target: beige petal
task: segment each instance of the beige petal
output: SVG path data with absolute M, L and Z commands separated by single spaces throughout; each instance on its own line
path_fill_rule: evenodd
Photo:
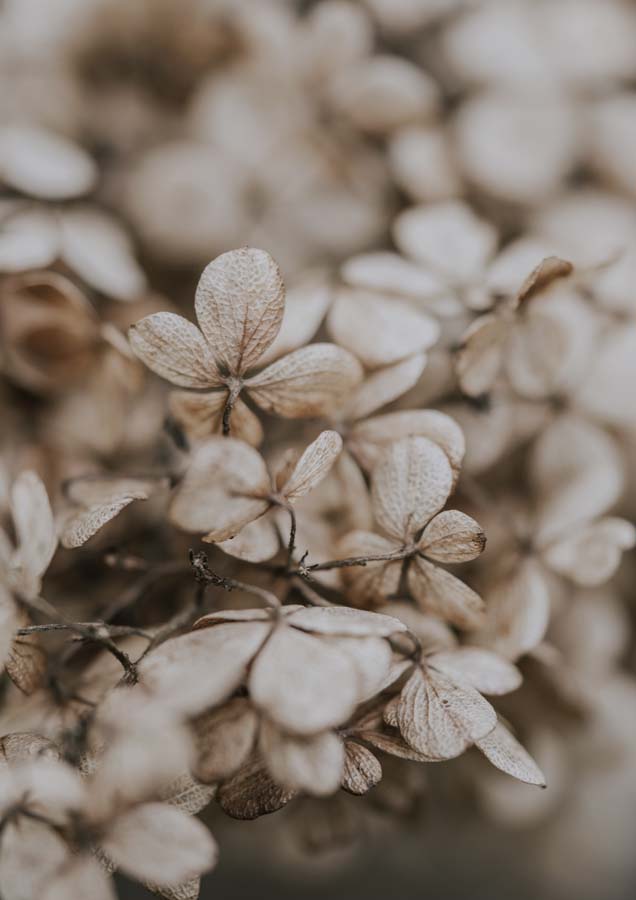
M 298 461 L 292 472 L 280 490 L 287 500 L 292 501 L 297 499 L 308 493 L 322 481 L 334 464 L 342 449 L 342 439 L 336 431 L 327 430 L 322 432 L 306 449 Z
M 380 292 L 391 295 L 397 294 L 420 302 L 430 302 L 445 292 L 444 281 L 426 269 L 407 260 L 398 254 L 384 251 L 359 254 L 346 261 L 341 270 L 343 280 L 354 287 Z
M 406 630 L 402 622 L 390 616 L 341 606 L 309 607 L 299 609 L 286 618 L 286 623 L 295 627 L 311 632 L 327 635 L 352 636 L 366 637 L 370 636 L 379 637 L 387 637 Z
M 477 397 L 489 391 L 493 386 L 502 367 L 504 347 L 509 331 L 509 327 L 502 317 L 492 314 L 479 317 L 471 324 L 464 334 L 455 358 L 456 370 L 462 392 L 471 397 Z
M 5 734 L 0 740 L 0 766 L 5 764 L 12 765 L 18 763 L 31 761 L 37 758 L 57 760 L 61 759 L 61 751 L 53 741 L 38 734 L 27 732 Z
M 245 525 L 265 513 L 269 507 L 269 501 L 261 498 L 270 493 L 270 477 L 262 458 L 256 450 L 245 443 L 234 438 L 209 438 L 194 451 L 186 474 L 177 491 L 170 508 L 170 517 L 175 524 L 187 531 L 196 532 L 207 532 L 209 540 L 222 541 L 233 536 Z
M 64 840 L 46 824 L 21 817 L 17 822 L 7 822 L 3 830 L 2 841 L 2 852 L 0 856 L 0 886 L 3 896 L 11 900 L 32 900 L 36 897 L 45 897 L 44 890 L 50 882 L 55 873 L 69 865 L 72 859 L 68 846 Z M 98 895 L 98 900 L 104 899 Z
M 419 550 L 430 559 L 445 563 L 459 563 L 472 560 L 479 556 L 485 548 L 486 537 L 480 525 L 472 518 L 457 510 L 450 510 L 439 513 L 426 527 L 418 544 Z
M 344 764 L 344 749 L 342 741 L 332 732 L 326 731 L 313 737 L 295 737 L 287 734 L 266 719 L 262 722 L 259 740 L 259 745 L 263 760 L 274 780 L 287 789 L 303 791 L 316 796 L 323 796 L 331 794 L 338 790 L 342 776 Z
M 396 719 L 401 733 L 409 745 L 419 752 L 435 759 L 448 759 L 458 756 L 477 740 L 483 738 L 493 730 L 497 721 L 496 713 L 490 704 L 473 688 L 457 684 L 443 675 L 429 669 L 425 673 L 418 666 L 402 690 L 396 709 Z
M 494 254 L 497 244 L 497 234 L 492 226 L 476 216 L 468 206 L 460 202 L 453 201 L 444 203 L 412 207 L 397 217 L 393 228 L 394 238 L 399 249 L 406 255 L 426 265 L 435 273 L 443 273 L 455 283 L 463 284 L 475 281 L 482 273 L 490 257 Z
M 340 571 L 347 590 L 347 596 L 351 602 L 364 607 L 383 603 L 398 591 L 403 563 L 402 559 L 388 562 L 378 561 L 368 563 L 364 566 L 346 567 Z M 398 548 L 395 543 L 371 532 L 355 531 L 345 536 L 338 544 L 338 558 L 350 558 L 380 555 L 397 552 Z
M 159 799 L 174 806 L 190 815 L 196 815 L 209 805 L 215 794 L 217 788 L 198 782 L 188 772 L 173 780 L 161 793 Z
M 167 641 L 144 658 L 139 667 L 140 683 L 154 694 L 159 696 L 166 707 L 174 707 L 177 711 L 193 715 L 226 699 L 240 685 L 247 673 L 247 667 L 269 634 L 270 626 L 265 622 L 219 624 L 213 628 L 202 629 Z
M 7 659 L 12 649 L 14 635 L 18 628 L 22 626 L 22 619 L 15 602 L 5 585 L 0 582 L 0 667 L 4 668 Z M 2 571 L 2 562 L 0 559 L 0 571 Z
M 392 364 L 431 347 L 439 338 L 439 326 L 435 319 L 417 310 L 407 302 L 396 297 L 386 297 L 370 292 L 346 288 L 342 288 L 338 293 L 329 313 L 327 323 L 330 336 L 339 344 L 356 355 L 366 367 L 372 369 Z
M 336 408 L 342 397 L 359 383 L 362 377 L 362 369 L 357 359 L 344 349 L 331 344 L 313 344 L 293 352 L 270 365 L 260 373 L 245 382 L 246 389 L 257 404 L 266 411 L 288 418 L 303 418 L 324 415 Z
M 73 897 L 89 897 L 93 900 L 117 900 L 115 889 L 111 879 L 96 860 L 89 857 L 78 857 L 70 859 L 68 864 L 61 866 L 49 880 L 40 896 L 42 900 L 68 900 Z
M 163 479 L 124 477 L 104 475 L 88 475 L 71 479 L 64 484 L 64 493 L 71 502 L 87 507 L 111 503 L 125 497 L 140 500 L 146 500 L 157 490 L 166 486 L 167 482 Z
M 246 698 L 235 698 L 219 709 L 201 716 L 194 724 L 198 757 L 194 770 L 195 776 L 202 782 L 211 784 L 227 778 L 240 768 L 250 755 L 255 742 L 258 724 L 258 716 Z
M 419 752 L 408 745 L 397 729 L 394 733 L 387 730 L 385 732 L 364 730 L 357 733 L 359 737 L 377 749 L 392 756 L 402 759 L 421 762 L 434 762 L 439 761 Z M 397 706 L 398 697 L 391 701 L 391 710 L 387 707 L 388 715 L 384 718 L 391 718 Z
M 474 647 L 460 647 L 447 651 L 437 652 L 427 658 L 427 664 L 446 675 L 453 680 L 468 684 L 483 694 L 492 695 L 506 694 L 517 689 L 522 683 L 521 673 L 512 663 L 492 652 Z
M 418 605 L 426 612 L 433 613 L 449 623 L 463 629 L 475 629 L 484 623 L 484 602 L 478 594 L 462 581 L 446 571 L 417 556 L 412 561 L 408 574 L 409 587 Z
M 176 808 L 164 803 L 145 803 L 117 817 L 102 844 L 103 850 L 124 872 L 142 880 L 152 880 L 167 885 L 175 885 L 198 876 L 215 865 L 218 854 L 216 844 L 211 835 L 201 822 Z
M 181 316 L 168 312 L 160 312 L 148 316 L 131 326 L 128 333 L 131 346 L 135 354 L 153 371 L 173 384 L 182 387 L 202 389 L 220 386 L 223 384 L 208 346 L 203 336 L 197 327 Z
M 257 563 L 272 559 L 279 550 L 281 545 L 278 531 L 270 513 L 245 525 L 238 534 L 227 540 L 218 542 L 217 546 L 229 555 L 248 562 Z M 205 542 L 214 542 L 207 536 L 201 539 Z
M 532 757 L 505 726 L 499 721 L 493 731 L 485 737 L 476 741 L 476 745 L 487 758 L 495 767 L 517 779 L 528 784 L 546 787 L 545 777 Z
M 387 613 L 399 619 L 419 640 L 425 654 L 456 647 L 458 643 L 456 636 L 450 627 L 438 617 L 423 613 L 410 602 L 393 602 L 384 607 L 380 608 L 380 612 Z
M 212 350 L 217 363 L 231 374 L 239 375 L 255 365 L 264 352 L 273 342 L 281 327 L 285 303 L 285 293 L 281 275 L 277 265 L 266 251 L 246 247 L 220 255 L 204 269 L 196 289 L 195 308 L 198 322 Z
M 342 723 L 353 712 L 359 693 L 358 675 L 354 664 L 346 655 L 319 637 L 314 637 L 281 623 L 276 627 L 252 666 L 248 684 L 251 699 L 259 707 L 278 725 L 291 733 L 309 735 Z
M 344 768 L 341 785 L 343 789 L 354 795 L 360 796 L 365 794 L 382 779 L 382 768 L 380 763 L 372 752 L 362 745 L 348 739 L 345 743 L 345 753 Z
M 198 619 L 192 626 L 193 629 L 205 628 L 213 626 L 223 622 L 251 622 L 253 621 L 268 622 L 272 621 L 273 614 L 271 609 L 257 608 L 252 609 L 232 609 L 219 611 L 205 615 Z M 301 607 L 289 606 L 285 606 L 284 610 L 285 614 L 289 614 L 295 609 Z
M 0 177 L 4 183 L 19 191 L 35 197 L 50 200 L 63 200 L 77 196 L 89 190 L 97 179 L 97 169 L 92 159 L 81 147 L 59 135 L 34 125 L 15 124 L 10 126 L 4 126 L 0 142 Z
M 48 267 L 55 262 L 59 251 L 59 234 L 54 217 L 39 209 L 26 209 L 22 211 L 18 208 L 5 210 L 3 205 L 0 214 L 0 270 L 4 273 L 13 273 L 30 271 Z
M 70 512 L 64 519 L 60 531 L 60 542 L 64 548 L 74 548 L 82 546 L 102 528 L 115 517 L 136 498 L 124 497 L 118 501 L 75 512 Z
M 433 410 L 409 410 L 384 414 L 356 424 L 351 430 L 347 438 L 347 447 L 366 471 L 371 472 L 381 456 L 390 445 L 401 438 L 417 435 L 428 438 L 440 446 L 448 456 L 456 481 L 460 471 L 465 451 L 465 442 L 462 430 L 455 420 L 446 414 Z
M 448 457 L 440 447 L 427 438 L 416 436 L 402 439 L 392 445 L 373 470 L 372 491 L 374 512 L 378 523 L 387 534 L 399 541 L 411 542 L 417 533 L 444 505 L 452 489 L 453 477 Z
M 148 881 L 143 882 L 144 886 L 153 893 L 167 900 L 198 900 L 201 886 L 200 879 L 196 878 L 172 887 L 166 886 L 160 886 Z
M 265 365 L 309 343 L 317 331 L 332 301 L 332 289 L 326 276 L 322 273 L 311 272 L 287 290 L 284 314 L 280 331 L 272 344 L 259 358 L 259 365 Z
M 555 256 L 545 258 L 530 274 L 524 282 L 516 298 L 517 305 L 525 304 L 529 300 L 545 291 L 558 280 L 568 277 L 573 271 L 573 264 Z
M 295 791 L 280 786 L 271 777 L 258 757 L 254 758 L 246 764 L 231 778 L 220 786 L 217 797 L 220 807 L 229 815 L 236 819 L 250 820 L 281 809 L 295 796 Z
M 56 530 L 46 488 L 37 474 L 31 470 L 20 473 L 13 485 L 11 496 L 11 508 L 18 544 L 19 560 L 31 579 L 36 581 L 44 574 L 54 554 L 57 544 Z
M 379 637 L 339 636 L 329 637 L 329 644 L 343 652 L 353 663 L 356 670 L 358 682 L 358 703 L 364 703 L 382 691 L 398 677 L 394 672 L 393 653 L 389 642 Z
M 579 339 L 572 336 L 570 323 L 557 316 L 555 310 L 532 309 L 522 319 L 517 321 L 509 333 L 506 354 L 506 370 L 513 389 L 522 397 L 543 398 L 558 392 L 566 379 L 570 345 Z M 577 321 L 585 314 L 583 310 Z
M 539 645 L 543 639 L 548 625 L 550 609 L 550 597 L 545 578 L 539 566 L 533 560 L 517 565 L 514 570 L 497 580 L 484 594 L 488 613 L 486 625 L 477 637 L 479 643 L 487 646 L 509 659 L 516 659 Z
M 634 547 L 636 540 L 636 530 L 630 521 L 616 517 L 606 517 L 577 529 L 572 535 L 547 547 L 543 553 L 543 558 L 550 568 L 581 586 L 596 587 L 609 580 L 619 567 L 623 552 Z
M 60 220 L 62 246 L 61 255 L 66 265 L 91 287 L 111 298 L 126 302 L 137 300 L 144 294 L 147 286 L 144 272 L 135 259 L 130 239 L 118 222 L 100 210 L 87 207 L 81 207 L 65 211 Z
M 425 368 L 427 359 L 425 353 L 420 352 L 395 364 L 383 368 L 373 373 L 366 378 L 348 401 L 346 407 L 347 418 L 356 419 L 362 419 L 395 400 L 415 386 Z
M 202 440 L 212 435 L 221 434 L 223 425 L 223 415 L 228 395 L 226 390 L 207 393 L 171 392 L 169 396 L 169 408 L 173 417 L 191 439 Z M 264 433 L 259 420 L 239 396 L 233 407 L 230 422 L 230 432 L 232 437 L 245 441 L 253 446 L 258 446 L 263 442 Z

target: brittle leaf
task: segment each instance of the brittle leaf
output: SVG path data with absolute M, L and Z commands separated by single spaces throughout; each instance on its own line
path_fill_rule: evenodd
M 247 763 L 231 778 L 220 786 L 217 797 L 220 807 L 229 815 L 237 819 L 250 820 L 281 809 L 296 795 L 295 791 L 278 785 L 266 770 L 261 759 L 256 756 Z
M 476 741 L 476 745 L 492 764 L 500 770 L 525 783 L 546 787 L 545 777 L 532 757 L 505 726 L 499 721 L 493 731 L 485 737 Z
M 196 326 L 181 316 L 168 312 L 160 312 L 148 316 L 131 326 L 128 333 L 131 346 L 136 355 L 153 371 L 173 384 L 181 387 L 203 389 L 220 386 L 223 384 L 210 350 L 202 334 Z
M 365 747 L 357 742 L 348 740 L 345 744 L 345 759 L 341 785 L 343 789 L 354 795 L 361 796 L 365 794 L 382 779 L 382 767 L 375 755 Z
M 198 322 L 211 348 L 217 364 L 233 375 L 240 375 L 253 366 L 274 340 L 280 329 L 284 313 L 285 295 L 281 274 L 275 262 L 266 251 L 246 247 L 224 253 L 211 262 L 202 273 L 196 290 L 195 307 Z
M 393 444 L 373 471 L 372 490 L 374 512 L 378 523 L 387 534 L 399 541 L 412 541 L 418 531 L 443 507 L 452 489 L 453 477 L 448 457 L 438 445 L 424 437 L 408 437 Z
M 448 510 L 440 513 L 432 519 L 426 527 L 418 544 L 418 550 L 429 558 L 444 563 L 459 563 L 472 560 L 481 554 L 485 547 L 486 537 L 480 525 L 472 518 L 457 510 Z
M 356 358 L 346 350 L 332 344 L 318 343 L 297 350 L 271 364 L 259 374 L 246 380 L 245 386 L 253 400 L 264 410 L 288 418 L 301 418 L 316 417 L 330 412 L 336 407 L 343 396 L 360 382 L 363 370 Z
M 322 432 L 305 450 L 280 490 L 287 500 L 292 501 L 297 499 L 308 493 L 322 481 L 333 465 L 342 450 L 342 439 L 336 431 L 327 430 Z

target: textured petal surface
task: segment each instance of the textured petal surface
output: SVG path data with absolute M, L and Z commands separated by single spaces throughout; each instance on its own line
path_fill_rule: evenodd
M 297 499 L 308 493 L 322 481 L 334 464 L 342 449 L 342 439 L 336 431 L 327 430 L 322 432 L 317 439 L 310 444 L 303 453 L 281 490 L 287 500 L 292 501 Z
M 446 563 L 459 563 L 472 560 L 481 554 L 485 547 L 486 537 L 480 525 L 472 518 L 457 510 L 448 510 L 440 513 L 432 519 L 425 529 L 419 542 L 418 547 L 425 556 L 436 561 Z
M 431 613 L 452 624 L 464 629 L 473 629 L 483 624 L 485 607 L 482 599 L 473 589 L 450 573 L 420 557 L 415 556 L 412 561 L 408 574 L 408 583 L 414 598 L 423 611 Z
M 136 355 L 154 372 L 177 386 L 201 389 L 218 386 L 222 384 L 208 345 L 198 328 L 186 319 L 173 313 L 163 312 L 150 315 L 138 322 L 129 329 L 129 340 Z

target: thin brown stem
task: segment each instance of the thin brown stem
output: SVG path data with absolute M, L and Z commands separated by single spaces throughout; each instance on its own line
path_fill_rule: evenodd
M 271 592 L 258 586 L 245 583 L 229 577 L 217 575 L 209 567 L 207 556 L 204 552 L 195 553 L 191 549 L 190 554 L 191 563 L 194 570 L 197 581 L 213 586 L 220 587 L 229 592 L 233 590 L 240 590 L 257 597 L 271 608 L 279 608 L 281 604 L 279 599 Z
M 242 382 L 238 379 L 233 379 L 228 381 L 227 385 L 228 389 L 228 394 L 223 412 L 222 421 L 222 431 L 224 436 L 230 436 L 230 426 L 232 411 L 239 396 L 242 388 Z

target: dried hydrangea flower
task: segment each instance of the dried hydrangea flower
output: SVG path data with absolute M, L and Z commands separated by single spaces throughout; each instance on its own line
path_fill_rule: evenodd
M 248 375 L 275 339 L 281 327 L 285 303 L 284 288 L 278 267 L 265 251 L 244 248 L 224 254 L 208 265 L 200 279 L 194 304 L 202 331 L 188 321 L 171 313 L 159 313 L 145 318 L 130 330 L 130 340 L 135 353 L 154 371 L 173 383 L 199 392 L 172 394 L 171 412 L 196 438 L 219 431 L 230 432 L 230 418 L 234 424 L 234 434 L 256 445 L 262 440 L 262 430 L 258 420 L 239 396 L 244 391 L 263 410 L 288 418 L 314 417 L 325 413 L 332 407 L 339 394 L 353 387 L 361 377 L 359 362 L 346 351 L 331 344 L 314 344 L 296 351 L 272 363 L 256 375 Z
M 477 522 L 457 510 L 441 511 L 455 483 L 449 459 L 441 448 L 428 439 L 420 436 L 405 438 L 394 443 L 374 469 L 372 478 L 373 506 L 377 522 L 387 537 L 375 533 L 353 532 L 341 540 L 340 551 L 344 556 L 372 558 L 363 568 L 351 567 L 343 570 L 352 598 L 360 605 L 379 605 L 398 593 L 405 564 L 410 592 L 423 610 L 432 612 L 462 628 L 475 628 L 483 619 L 483 602 L 472 589 L 435 563 L 459 563 L 476 558 L 484 549 L 485 537 Z M 385 557 L 384 561 L 373 562 L 375 556 Z

